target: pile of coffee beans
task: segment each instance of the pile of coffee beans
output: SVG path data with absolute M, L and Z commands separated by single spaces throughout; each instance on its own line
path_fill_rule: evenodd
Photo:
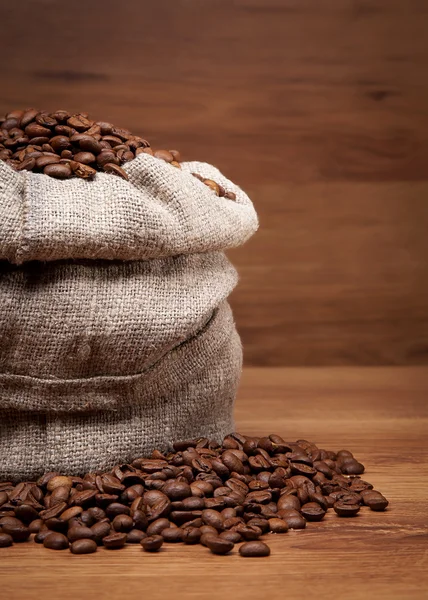
M 68 179 L 72 176 L 90 180 L 100 171 L 115 175 L 127 180 L 128 176 L 120 166 L 132 160 L 141 153 L 146 153 L 168 163 L 173 167 L 180 168 L 181 157 L 177 150 L 153 150 L 149 142 L 125 129 L 116 127 L 110 123 L 90 119 L 87 113 L 72 114 L 65 110 L 58 110 L 51 113 L 30 108 L 25 110 L 14 110 L 0 118 L 0 159 L 18 171 L 25 170 L 39 172 L 58 179 Z M 232 192 L 226 191 L 221 185 L 210 179 L 205 179 L 197 174 L 192 173 L 219 196 L 234 200 L 237 196 Z
M 278 435 L 257 438 L 234 433 L 225 438 L 221 446 L 205 438 L 176 442 L 168 455 L 155 450 L 150 458 L 138 458 L 130 464 L 119 465 L 106 473 L 89 473 L 82 477 L 65 476 L 55 472 L 47 473 L 36 482 L 0 483 L 0 548 L 27 541 L 33 534 L 35 542 L 53 550 L 69 550 L 75 554 L 95 553 L 100 545 L 110 550 L 123 548 L 127 544 L 140 544 L 144 551 L 155 552 L 166 544 L 201 544 L 215 554 L 229 554 L 240 542 L 239 554 L 244 557 L 264 557 L 270 554 L 269 546 L 260 538 L 268 534 L 284 534 L 291 529 L 304 529 L 307 523 L 321 521 L 330 508 L 341 518 L 355 517 L 364 506 L 374 511 L 383 511 L 389 505 L 384 496 L 360 477 L 365 468 L 347 449 L 336 452 L 324 450 L 305 440 L 288 442 Z

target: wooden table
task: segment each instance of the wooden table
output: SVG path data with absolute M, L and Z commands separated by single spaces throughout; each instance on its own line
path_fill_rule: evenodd
M 235 550 L 232 556 L 218 558 L 202 547 L 169 546 L 156 555 L 145 554 L 139 547 L 129 547 L 119 552 L 100 550 L 95 555 L 74 556 L 67 552 L 53 552 L 31 543 L 0 550 L 0 597 L 6 600 L 25 600 L 52 598 L 85 600 L 95 596 L 105 600 L 120 598 L 157 599 L 176 598 L 227 598 L 231 600 L 275 598 L 290 599 L 306 597 L 376 600 L 426 599 L 428 591 L 428 370 L 421 368 L 343 368 L 248 369 L 244 374 L 236 411 L 238 430 L 250 434 L 278 433 L 291 440 L 307 438 L 328 449 L 350 448 L 367 467 L 365 477 L 389 498 L 391 507 L 384 513 L 374 513 L 365 508 L 356 519 L 344 520 L 329 512 L 323 522 L 309 524 L 306 530 L 269 538 L 272 552 L 268 559 L 242 559 Z

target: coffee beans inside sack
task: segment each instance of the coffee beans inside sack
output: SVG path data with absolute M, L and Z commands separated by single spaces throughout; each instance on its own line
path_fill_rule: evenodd
M 241 245 L 257 230 L 257 217 L 249 197 L 214 167 L 203 162 L 183 162 L 177 150 L 153 149 L 148 141 L 108 122 L 94 121 L 86 114 L 71 114 L 63 110 L 48 113 L 31 109 L 8 112 L 0 123 L 0 480 L 35 480 L 48 470 L 77 476 L 150 454 L 154 447 L 167 452 L 174 440 L 204 436 L 219 441 L 233 429 L 232 409 L 241 370 L 242 350 L 227 298 L 237 283 L 237 275 L 224 250 Z

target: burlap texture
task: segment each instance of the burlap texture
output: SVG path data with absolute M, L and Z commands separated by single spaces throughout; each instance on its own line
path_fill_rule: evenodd
M 59 181 L 34 173 L 17 173 L 0 161 L 0 479 L 34 478 L 48 469 L 75 474 L 100 469 L 149 453 L 155 447 L 166 449 L 174 439 L 201 435 L 219 439 L 233 429 L 232 410 L 241 367 L 241 346 L 226 299 L 237 282 L 236 272 L 222 251 L 241 244 L 257 229 L 257 218 L 248 196 L 210 165 L 186 162 L 181 171 L 147 155 L 141 155 L 126 166 L 130 181 L 99 173 L 93 182 L 78 180 Z M 211 190 L 191 175 L 191 171 L 213 179 L 238 196 L 236 202 L 216 197 Z

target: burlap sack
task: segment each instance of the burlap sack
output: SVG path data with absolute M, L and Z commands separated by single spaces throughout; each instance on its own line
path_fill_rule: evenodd
M 130 182 L 100 172 L 92 183 L 77 179 L 59 181 L 40 174 L 15 171 L 0 161 L 0 479 L 35 478 L 44 471 L 55 470 L 75 474 L 108 467 L 151 452 L 154 446 L 166 450 L 174 439 L 202 436 L 219 439 L 233 429 L 232 410 L 241 367 L 241 347 L 227 299 L 238 278 L 223 250 L 242 244 L 257 228 L 257 216 L 247 195 L 212 166 L 202 163 L 184 163 L 181 171 L 144 153 L 125 166 Z M 218 197 L 190 172 L 211 178 L 237 194 L 236 202 Z

